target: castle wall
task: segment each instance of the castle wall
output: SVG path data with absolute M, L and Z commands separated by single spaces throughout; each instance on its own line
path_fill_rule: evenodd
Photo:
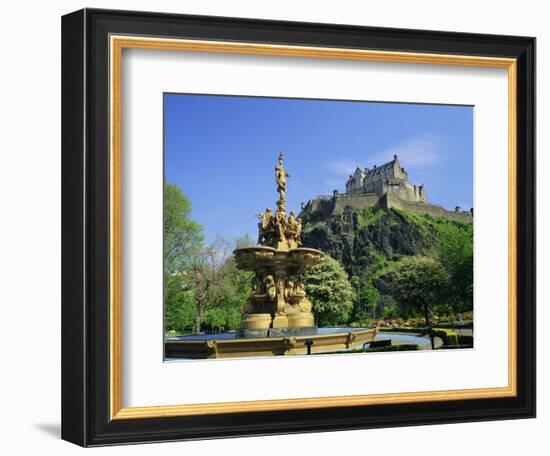
M 315 212 L 317 211 L 330 212 L 330 214 L 333 210 L 333 197 L 329 196 L 319 196 L 314 199 L 309 201 L 303 210 L 309 212 Z
M 447 211 L 441 206 L 431 204 L 410 202 L 402 200 L 396 194 L 388 193 L 379 198 L 378 207 L 389 208 L 394 208 L 404 210 L 416 214 L 427 214 L 436 217 L 444 217 L 448 219 L 464 223 L 473 223 L 473 216 L 468 212 Z
M 444 217 L 451 220 L 463 223 L 473 223 L 473 218 L 470 212 L 460 211 L 448 211 L 441 206 L 420 202 L 402 200 L 398 193 L 388 192 L 381 196 L 374 193 L 348 194 L 338 194 L 331 196 L 321 196 L 309 201 L 303 210 L 300 216 L 307 214 L 313 216 L 312 220 L 321 219 L 331 216 L 340 216 L 344 213 L 344 209 L 348 206 L 354 209 L 359 210 L 368 207 L 378 207 L 387 209 L 392 208 L 400 209 L 415 214 L 426 214 L 436 217 Z
M 395 175 L 393 167 L 383 166 L 384 167 L 379 167 L 369 170 L 364 180 L 364 186 L 368 186 L 379 182 L 386 179 L 394 179 Z
M 395 193 L 403 200 L 411 202 L 420 202 L 427 203 L 426 193 L 422 187 L 416 186 L 411 184 L 407 181 L 401 181 L 400 186 L 391 193 Z
M 365 184 L 362 190 L 365 193 L 375 193 L 379 195 L 383 194 L 384 189 L 382 180 L 374 180 L 376 181 L 371 181 L 365 182 Z
M 361 209 L 367 207 L 374 207 L 378 203 L 379 197 L 377 194 L 371 193 L 367 194 L 364 193 L 360 194 L 356 194 L 340 195 L 336 196 L 334 200 L 334 204 L 333 215 L 340 215 L 343 213 L 345 206 L 350 206 L 354 209 Z
M 386 193 L 390 193 L 395 194 L 405 201 L 416 202 L 426 202 L 426 194 L 423 188 L 415 186 L 404 180 L 393 178 L 387 178 L 387 179 L 371 182 L 364 187 L 364 193 L 375 193 L 380 196 L 384 195 Z

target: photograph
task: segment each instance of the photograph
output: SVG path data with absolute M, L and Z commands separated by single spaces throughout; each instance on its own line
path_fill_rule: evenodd
M 536 417 L 536 225 L 536 34 L 544 30 L 521 25 L 500 28 L 487 12 L 447 14 L 431 22 L 415 11 L 391 7 L 386 17 L 403 16 L 394 23 L 372 17 L 373 8 L 337 19 L 348 10 L 338 6 L 323 20 L 311 7 L 294 16 L 296 1 L 288 14 L 275 17 L 246 11 L 164 11 L 86 8 L 63 14 L 61 26 L 61 134 L 46 124 L 61 144 L 61 352 L 61 377 L 53 379 L 61 398 L 61 438 L 83 447 L 283 435 L 293 439 L 318 438 L 333 431 L 369 432 L 369 452 L 387 452 L 388 440 L 403 426 L 452 425 L 455 435 L 464 423 L 498 421 L 516 420 L 513 427 L 537 441 L 519 420 Z M 448 453 L 465 452 L 461 440 L 439 431 L 424 438 Z M 59 327 L 58 313 L 47 312 L 28 333 L 41 334 L 40 326 Z M 311 444 L 299 445 L 289 450 L 262 444 L 269 451 L 311 454 Z M 21 168 L 50 181 L 52 173 L 34 163 Z M 21 206 L 36 219 L 38 193 L 29 190 L 32 204 Z M 473 444 L 494 443 L 486 429 L 470 439 Z M 47 399 L 45 388 L 30 389 Z M 519 16 L 502 12 L 510 23 Z M 402 432 L 394 441 L 410 441 Z
M 474 349 L 474 106 L 323 99 L 310 99 L 167 92 L 163 94 L 164 203 L 163 207 L 164 361 L 307 355 L 366 354 L 411 351 L 445 350 Z

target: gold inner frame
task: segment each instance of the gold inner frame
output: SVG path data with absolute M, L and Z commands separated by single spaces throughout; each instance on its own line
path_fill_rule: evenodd
M 517 395 L 517 338 L 516 329 L 517 307 L 517 197 L 516 193 L 517 173 L 517 59 L 476 56 L 399 52 L 230 42 L 123 36 L 111 35 L 110 40 L 110 256 L 110 409 L 111 419 L 128 419 L 185 416 L 230 413 L 304 409 L 421 402 L 512 397 Z M 122 114 L 121 110 L 122 80 L 121 76 L 122 52 L 125 48 L 280 56 L 325 59 L 354 60 L 495 68 L 508 69 L 508 79 L 508 282 L 508 385 L 504 387 L 362 395 L 215 403 L 122 408 L 121 336 L 122 278 L 122 192 L 122 151 L 121 138 Z

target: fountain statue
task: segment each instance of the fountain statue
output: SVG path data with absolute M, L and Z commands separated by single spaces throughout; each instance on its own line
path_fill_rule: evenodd
M 244 338 L 255 337 L 272 337 L 310 335 L 318 334 L 312 311 L 312 305 L 306 295 L 303 279 L 303 274 L 321 262 L 324 256 L 323 252 L 315 249 L 301 247 L 301 221 L 292 210 L 287 218 L 286 205 L 287 177 L 290 177 L 283 165 L 284 154 L 280 153 L 275 172 L 276 183 L 279 196 L 275 213 L 268 207 L 264 212 L 256 215 L 259 219 L 258 228 L 259 233 L 257 246 L 237 249 L 234 253 L 238 268 L 254 272 L 252 292 L 243 306 L 239 336 Z
M 190 358 L 194 359 L 257 356 L 291 355 L 330 352 L 360 348 L 373 341 L 377 332 L 377 328 L 317 328 L 312 311 L 312 304 L 307 298 L 303 276 L 305 272 L 319 264 L 325 258 L 322 251 L 301 246 L 302 223 L 292 210 L 287 217 L 286 208 L 287 172 L 283 164 L 283 156 L 281 152 L 275 171 L 278 199 L 275 214 L 270 207 L 258 215 L 258 246 L 236 249 L 234 253 L 238 269 L 255 272 L 252 281 L 253 289 L 243 306 L 239 331 L 211 335 L 205 334 L 167 338 L 165 347 L 165 355 L 169 358 Z

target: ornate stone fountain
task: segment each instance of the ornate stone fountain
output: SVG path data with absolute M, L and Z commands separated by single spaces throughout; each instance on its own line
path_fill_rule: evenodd
M 303 281 L 303 274 L 322 261 L 324 254 L 319 250 L 301 247 L 301 221 L 292 210 L 287 218 L 286 207 L 286 194 L 288 174 L 283 165 L 283 155 L 279 154 L 279 163 L 275 168 L 275 175 L 279 197 L 275 214 L 270 207 L 256 216 L 261 220 L 258 224 L 259 231 L 258 246 L 238 249 L 234 253 L 238 268 L 256 273 L 253 279 L 253 290 L 244 305 L 239 333 L 239 337 L 270 337 L 310 335 L 316 334 L 317 330 L 312 312 L 312 304 L 307 298 Z
M 312 311 L 312 304 L 307 298 L 302 274 L 324 260 L 322 251 L 301 247 L 301 222 L 292 211 L 286 215 L 286 181 L 288 174 L 284 168 L 282 153 L 275 169 L 278 197 L 276 213 L 269 208 L 257 215 L 260 220 L 258 246 L 238 249 L 234 251 L 238 268 L 255 272 L 253 279 L 253 290 L 243 306 L 239 331 L 222 334 L 201 334 L 166 338 L 164 355 L 168 358 L 181 358 L 192 359 L 290 355 L 330 352 L 363 347 L 374 340 L 377 330 L 373 328 L 317 328 Z

